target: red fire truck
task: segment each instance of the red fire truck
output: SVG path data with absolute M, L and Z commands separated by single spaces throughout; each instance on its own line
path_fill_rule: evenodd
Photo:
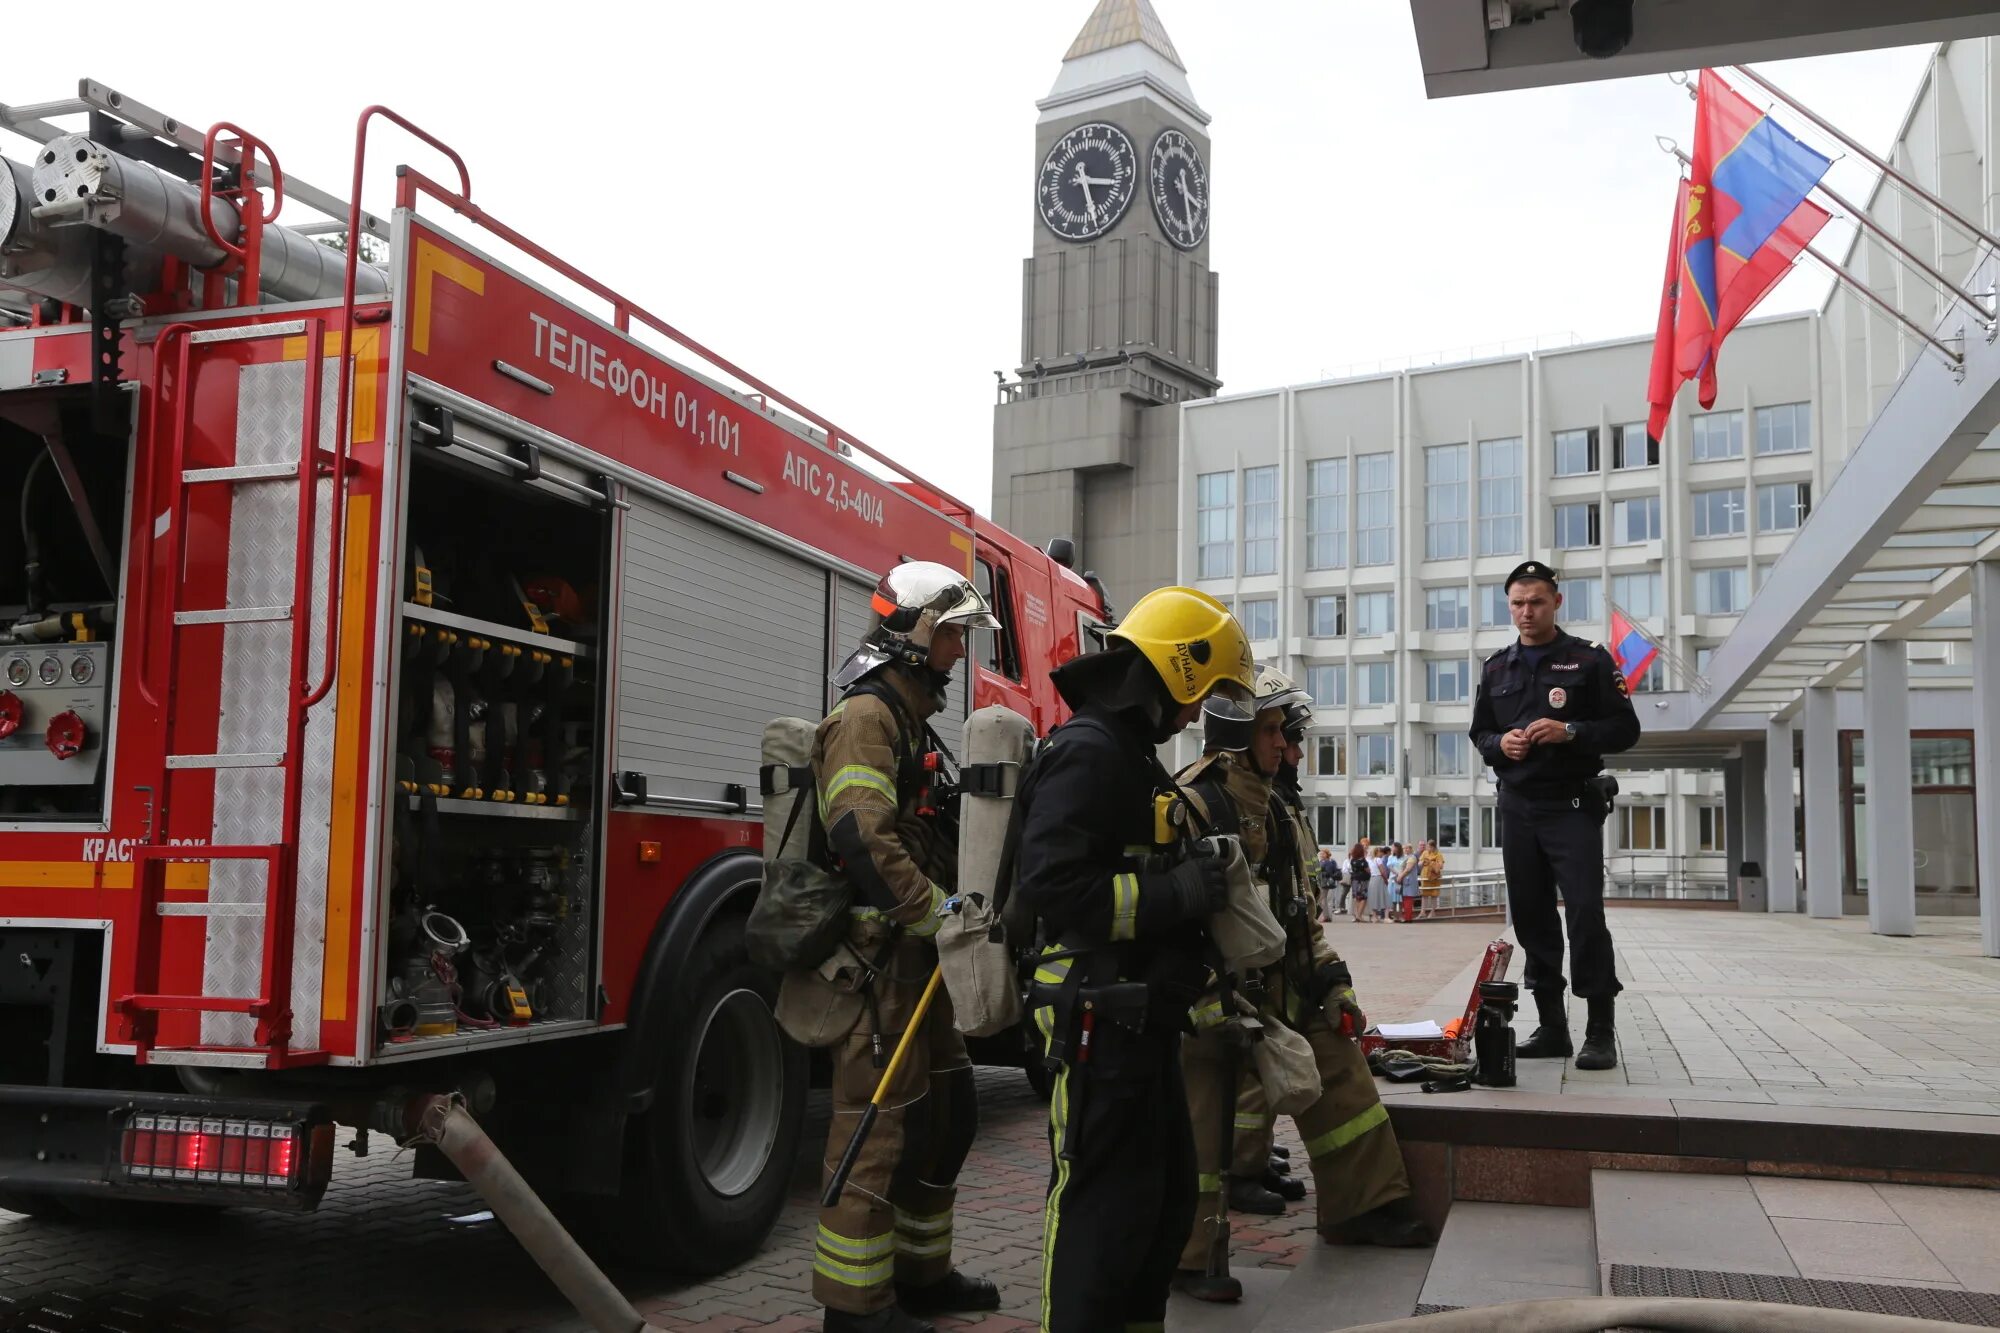
M 772 1022 L 773 980 L 747 963 L 741 924 L 760 876 L 759 738 L 766 719 L 828 707 L 828 672 L 867 629 L 873 581 L 901 560 L 932 559 L 972 571 L 1000 605 L 1006 628 L 983 645 L 940 732 L 952 741 L 969 707 L 1003 701 L 1047 729 L 1060 715 L 1045 669 L 1095 642 L 1110 614 L 1093 583 L 916 479 L 891 481 L 856 458 L 890 461 L 480 210 L 459 156 L 383 107 L 362 114 L 347 202 L 285 174 L 268 145 L 229 123 L 202 132 L 88 80 L 75 101 L 0 111 L 26 148 L 0 165 L 0 494 L 20 497 L 0 518 L 0 1207 L 91 1212 L 138 1202 L 313 1208 L 328 1179 L 337 1125 L 394 1127 L 413 1098 L 461 1092 L 523 1172 L 652 1257 L 694 1272 L 728 1266 L 756 1248 L 781 1206 L 800 1131 L 808 1062 Z M 450 163 L 448 184 L 399 167 L 392 216 L 359 208 L 369 130 L 394 121 Z M 329 220 L 313 228 L 278 221 L 310 208 Z

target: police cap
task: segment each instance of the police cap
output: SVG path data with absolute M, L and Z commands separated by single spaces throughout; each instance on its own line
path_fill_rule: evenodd
M 1531 560 L 1516 566 L 1507 576 L 1503 586 L 1503 590 L 1510 590 L 1516 582 L 1524 580 L 1539 580 L 1547 582 L 1554 588 L 1557 583 L 1557 573 L 1545 564 Z

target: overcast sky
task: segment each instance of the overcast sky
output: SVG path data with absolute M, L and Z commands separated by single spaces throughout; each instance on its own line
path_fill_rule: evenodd
M 11 46 L 0 102 L 37 102 L 73 95 L 75 78 L 92 76 L 193 125 L 232 119 L 274 144 L 286 170 L 344 194 L 356 113 L 384 101 L 460 149 L 484 207 L 914 469 L 983 507 L 989 495 L 993 373 L 1018 357 L 1021 263 L 1032 247 L 1035 111 L 1093 0 L 1022 0 L 983 6 L 928 0 L 750 0 L 638 7 L 600 3 L 370 6 L 360 34 L 328 7 L 261 9 L 241 27 L 274 53 L 262 63 L 241 55 L 229 19 L 163 28 L 159 5 L 112 3 L 91 9 L 89 45 Z M 1693 103 L 1663 77 L 1427 102 L 1405 0 L 1154 0 L 1211 116 L 1214 267 L 1221 276 L 1221 370 L 1227 393 L 1370 369 L 1387 360 L 1488 354 L 1538 338 L 1594 339 L 1650 332 L 1656 313 L 1676 168 L 1654 137 L 1692 140 Z M 1771 65 L 1764 72 L 1879 151 L 1894 138 L 1930 50 L 1921 48 Z M 386 205 L 392 162 L 432 159 L 381 135 L 368 202 Z M 1815 272 L 1788 279 L 1762 313 L 1817 305 L 1826 281 Z M 1858 197 L 1873 174 L 1850 160 L 1834 179 Z M 27 146 L 0 134 L 0 150 L 25 159 Z

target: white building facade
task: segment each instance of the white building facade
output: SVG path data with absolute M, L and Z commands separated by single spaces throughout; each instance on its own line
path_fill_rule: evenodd
M 1316 697 L 1304 780 L 1323 846 L 1436 838 L 1455 872 L 1499 867 L 1495 784 L 1466 735 L 1483 660 L 1513 641 L 1501 581 L 1523 559 L 1545 560 L 1562 575 L 1564 629 L 1602 641 L 1615 604 L 1687 664 L 1657 663 L 1638 688 L 1642 725 L 1647 693 L 1688 689 L 1805 518 L 1828 476 L 1820 441 L 1821 317 L 1810 313 L 1755 320 L 1735 332 L 1724 353 L 1721 398 L 1705 412 L 1686 391 L 1657 449 L 1644 431 L 1651 337 L 1232 395 L 1186 404 L 1181 418 L 1179 579 L 1227 602 L 1249 630 L 1260 660 L 1279 663 Z M 1673 770 L 1624 773 L 1619 809 L 1606 826 L 1606 860 L 1651 880 L 1697 866 L 1720 878 L 1725 836 L 1721 773 Z

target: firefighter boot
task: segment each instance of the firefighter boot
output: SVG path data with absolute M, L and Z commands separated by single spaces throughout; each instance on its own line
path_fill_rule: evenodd
M 1564 1000 L 1564 993 L 1561 989 L 1533 991 L 1539 1018 L 1539 1025 L 1526 1041 L 1519 1044 L 1516 1053 L 1516 1059 L 1567 1058 L 1573 1053 Z
M 1230 1211 L 1270 1216 L 1281 1216 L 1285 1210 L 1284 1200 L 1255 1179 L 1232 1175 L 1228 1179 L 1228 1206 Z
M 1417 1213 L 1408 1196 L 1402 1196 L 1359 1215 L 1322 1229 L 1321 1236 L 1327 1243 L 1337 1245 L 1370 1245 L 1393 1248 L 1426 1247 L 1435 1243 L 1435 1237 L 1430 1228 Z
M 1584 1040 L 1576 1059 L 1576 1067 L 1581 1070 L 1607 1070 L 1615 1067 L 1617 1063 L 1615 1028 L 1615 998 L 1611 996 L 1595 996 L 1587 998 L 1588 1014 Z
M 1209 1303 L 1232 1303 L 1240 1301 L 1242 1294 L 1242 1285 L 1239 1279 L 1227 1274 L 1211 1277 L 1201 1270 L 1177 1269 L 1171 1281 L 1172 1289 L 1193 1299 Z
M 1264 1187 L 1287 1202 L 1296 1202 L 1304 1199 L 1306 1195 L 1306 1187 L 1304 1181 L 1284 1173 L 1274 1166 L 1268 1169 L 1262 1180 Z
M 906 1312 L 896 1305 L 891 1306 L 866 1314 L 853 1314 L 829 1308 L 825 1310 L 823 1333 L 936 1333 L 933 1325 Z
M 955 1269 L 944 1278 L 920 1286 L 897 1283 L 897 1296 L 900 1307 L 919 1315 L 992 1311 L 1000 1307 L 1000 1298 L 996 1285 L 988 1279 L 967 1275 Z

